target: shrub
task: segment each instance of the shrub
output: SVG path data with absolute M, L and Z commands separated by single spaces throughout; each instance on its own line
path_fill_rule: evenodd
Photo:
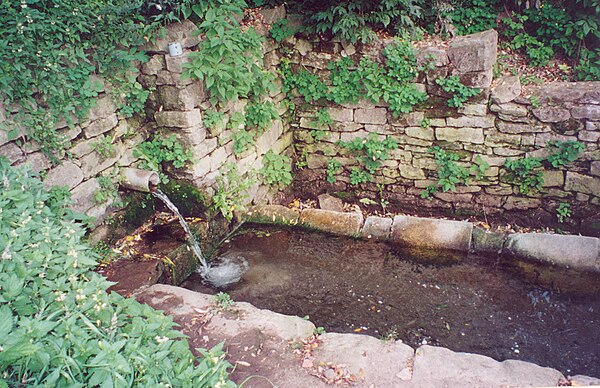
M 437 78 L 435 81 L 441 88 L 444 91 L 451 94 L 452 96 L 447 102 L 448 106 L 458 108 L 462 107 L 464 102 L 480 93 L 480 89 L 476 88 L 472 88 L 468 87 L 461 83 L 458 76 L 450 76 L 446 78 Z
M 264 182 L 269 185 L 273 185 L 281 188 L 287 186 L 292 183 L 293 177 L 291 172 L 292 168 L 291 159 L 285 155 L 277 155 L 270 150 L 263 156 L 263 168 L 259 171 L 263 177 Z
M 157 386 L 161 385 L 202 387 L 233 386 L 228 380 L 227 368 L 231 367 L 224 359 L 220 346 L 209 351 L 201 350 L 203 357 L 194 358 L 182 334 L 174 330 L 172 318 L 134 300 L 106 291 L 111 283 L 93 271 L 99 256 L 82 241 L 85 230 L 76 223 L 65 208 L 64 198 L 51 200 L 41 181 L 24 169 L 11 167 L 6 160 L 0 158 L 0 209 L 0 285 L 0 371 L 2 378 L 12 386 Z

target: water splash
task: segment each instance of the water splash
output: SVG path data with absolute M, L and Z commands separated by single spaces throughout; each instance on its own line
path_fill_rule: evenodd
M 201 249 L 196 239 L 184 218 L 181 214 L 178 209 L 170 200 L 166 194 L 157 189 L 152 194 L 163 202 L 178 218 L 180 224 L 184 230 L 187 236 L 189 244 L 193 253 L 196 257 L 200 263 L 201 267 L 199 272 L 204 275 L 208 272 L 209 266 L 206 260 L 203 256 Z
M 200 267 L 197 271 L 208 283 L 217 288 L 225 288 L 238 282 L 241 278 L 248 268 L 248 263 L 245 258 L 238 256 L 225 256 L 215 259 L 213 263 L 209 264 L 202 254 L 199 244 L 188 225 L 176 206 L 171 202 L 167 195 L 157 189 L 151 193 L 163 202 L 178 218 L 180 224 L 186 233 L 191 250 L 200 263 Z

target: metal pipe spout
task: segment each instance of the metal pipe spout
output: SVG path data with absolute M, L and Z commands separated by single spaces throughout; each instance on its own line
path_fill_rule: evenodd
M 157 187 L 160 182 L 160 178 L 157 172 L 133 168 L 127 168 L 122 171 L 122 178 L 121 186 L 127 189 L 148 193 L 153 192 L 157 189 Z

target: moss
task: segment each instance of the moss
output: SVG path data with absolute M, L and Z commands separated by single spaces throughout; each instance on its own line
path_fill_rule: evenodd
M 183 216 L 188 217 L 201 215 L 208 209 L 210 201 L 205 194 L 187 181 L 171 179 L 168 184 L 161 185 L 160 190 L 164 192 L 177 207 Z
M 458 115 L 456 109 L 448 107 L 446 98 L 435 96 L 430 96 L 429 99 L 415 106 L 415 110 L 425 111 L 425 117 L 430 118 L 438 118 L 457 117 Z

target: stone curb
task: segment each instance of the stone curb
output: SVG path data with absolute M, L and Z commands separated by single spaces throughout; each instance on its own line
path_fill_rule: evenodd
M 468 222 L 405 216 L 396 216 L 392 218 L 369 216 L 364 220 L 362 213 L 355 212 L 351 213 L 319 209 L 305 209 L 301 211 L 287 208 L 280 205 L 262 205 L 253 207 L 248 213 L 237 216 L 245 221 L 259 223 L 275 223 L 293 225 L 299 224 L 305 227 L 334 234 L 393 242 L 409 248 L 419 248 L 449 250 L 461 252 L 473 252 L 479 254 L 497 254 L 504 257 L 537 261 L 584 271 L 600 272 L 600 239 L 593 237 L 539 233 L 527 233 L 505 234 L 474 227 L 473 223 Z

